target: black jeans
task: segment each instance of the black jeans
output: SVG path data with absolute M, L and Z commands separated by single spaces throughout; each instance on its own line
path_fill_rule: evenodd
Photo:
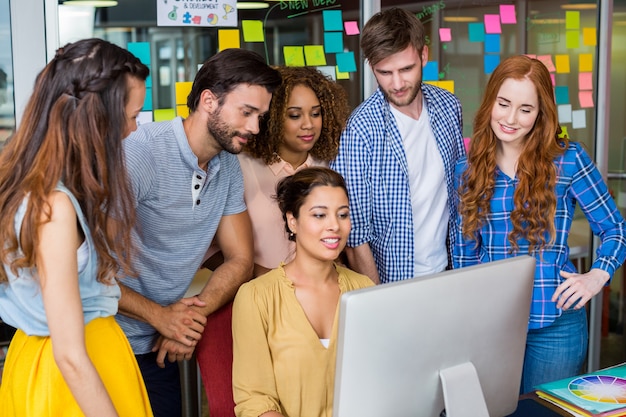
M 154 417 L 182 417 L 182 409 L 181 386 L 178 362 L 169 362 L 165 357 L 165 368 L 160 368 L 156 362 L 157 352 L 137 355 L 135 355 L 144 380 L 151 405 L 153 411 Z

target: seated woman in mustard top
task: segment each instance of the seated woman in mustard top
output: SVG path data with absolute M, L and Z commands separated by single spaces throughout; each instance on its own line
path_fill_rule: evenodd
M 241 286 L 234 301 L 232 326 L 234 346 L 233 371 L 233 392 L 236 405 L 235 412 L 238 417 L 317 417 L 332 416 L 336 347 L 338 302 L 343 292 L 375 285 L 369 278 L 334 263 L 344 247 L 351 227 L 346 187 L 342 176 L 328 168 L 313 167 L 304 169 L 280 181 L 277 187 L 277 200 L 284 219 L 286 232 L 297 248 L 293 260 Z

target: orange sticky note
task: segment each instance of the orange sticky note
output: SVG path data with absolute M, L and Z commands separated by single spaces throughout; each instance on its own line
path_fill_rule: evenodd
M 593 61 L 592 54 L 579 54 L 579 72 L 591 72 L 593 67 Z
M 596 46 L 597 42 L 596 28 L 590 27 L 586 28 L 583 28 L 583 44 L 587 46 Z
M 222 29 L 218 31 L 218 50 L 221 51 L 225 49 L 234 48 L 240 48 L 240 33 L 238 29 Z
M 570 62 L 569 55 L 556 55 L 555 58 L 556 63 L 555 64 L 557 73 L 570 73 Z

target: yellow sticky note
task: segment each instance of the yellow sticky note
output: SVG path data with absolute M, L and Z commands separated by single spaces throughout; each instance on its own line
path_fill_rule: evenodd
M 264 42 L 263 22 L 259 20 L 241 20 L 243 34 L 244 42 Z
M 192 86 L 193 82 L 176 82 L 175 85 L 176 105 L 186 105 L 188 96 L 191 91 Z
M 438 84 L 439 87 L 448 91 L 454 94 L 454 81 L 452 80 L 442 80 L 444 81 L 439 81 Z
M 176 108 L 176 114 L 181 117 L 186 118 L 189 116 L 189 108 L 186 106 L 188 105 L 177 105 Z
M 567 128 L 566 126 L 561 126 L 561 133 L 557 136 L 560 138 L 569 137 L 568 133 Z
M 580 44 L 580 32 L 577 30 L 567 30 L 566 33 L 566 48 L 571 49 L 575 49 L 579 48 Z
M 165 121 L 174 119 L 176 116 L 175 109 L 171 108 L 169 109 L 155 109 L 154 112 L 154 121 Z
M 566 29 L 579 29 L 580 27 L 580 12 L 578 11 L 566 11 Z
M 240 48 L 240 42 L 239 29 L 222 29 L 218 31 L 218 50 L 221 51 L 225 49 L 232 48 Z
M 423 83 L 435 86 L 439 86 L 439 82 L 437 81 L 423 81 Z
M 592 54 L 579 54 L 579 72 L 592 72 L 593 66 L 593 61 Z
M 583 28 L 583 44 L 587 46 L 596 46 L 597 42 L 596 28 L 590 27 L 586 28 Z
M 350 73 L 348 72 L 340 72 L 337 66 L 335 66 L 336 72 L 336 78 L 337 80 L 342 79 L 349 79 L 350 77 Z
M 284 46 L 283 49 L 284 57 L 286 66 L 305 66 L 304 51 L 303 53 L 304 48 L 301 46 Z
M 557 55 L 555 56 L 555 60 L 556 72 L 559 73 L 570 73 L 570 64 L 569 55 Z
M 306 60 L 306 66 L 326 66 L 326 59 L 323 45 L 304 45 L 304 53 Z

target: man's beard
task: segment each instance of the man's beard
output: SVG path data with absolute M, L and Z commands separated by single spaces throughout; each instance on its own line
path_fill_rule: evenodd
M 391 103 L 397 107 L 401 107 L 406 106 L 412 103 L 420 92 L 420 84 L 422 83 L 418 83 L 412 87 L 409 95 L 401 101 L 395 99 L 393 95 L 389 94 L 387 90 L 383 90 L 383 93 L 387 101 Z
M 232 138 L 239 137 L 244 138 L 249 141 L 253 139 L 255 135 L 240 132 L 231 129 L 229 125 L 221 119 L 221 106 L 211 116 L 207 124 L 208 131 L 222 148 L 226 151 L 232 154 L 237 154 L 241 152 L 243 148 L 243 144 L 238 141 L 234 142 Z

